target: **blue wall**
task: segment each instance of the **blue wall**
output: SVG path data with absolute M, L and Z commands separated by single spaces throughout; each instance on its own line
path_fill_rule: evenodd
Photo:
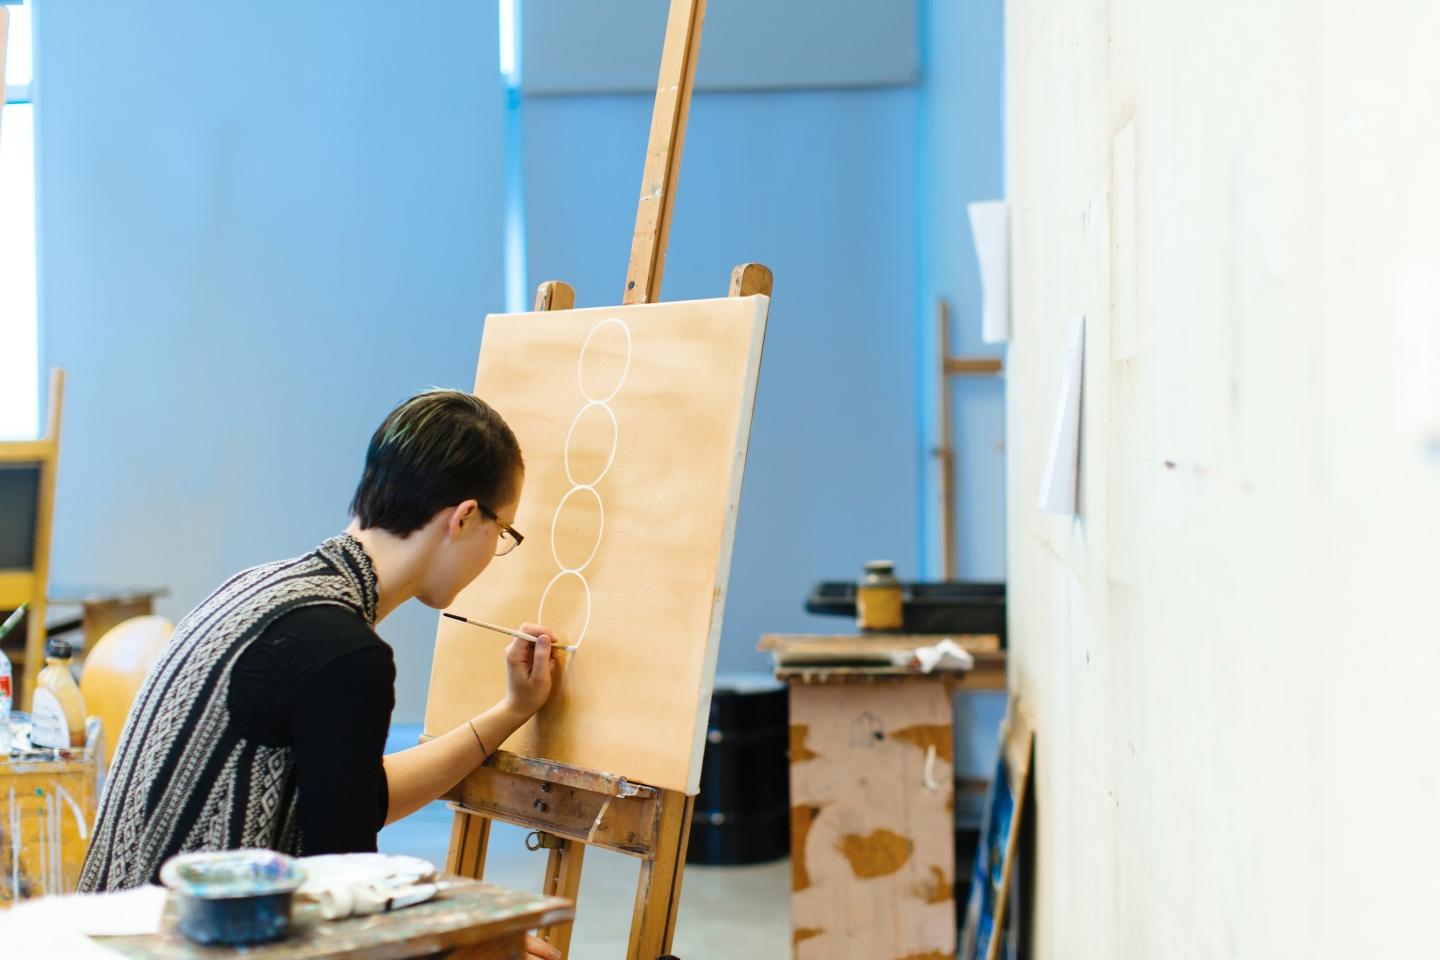
M 178 617 L 235 568 L 300 551 L 341 527 L 369 431 L 396 400 L 427 385 L 469 385 L 483 314 L 503 308 L 502 199 L 506 122 L 493 3 L 436 2 L 407 17 L 393 4 L 260 2 L 240 9 L 176 1 L 40 0 L 39 21 L 42 360 L 71 370 L 56 528 L 56 582 L 169 584 L 164 612 Z M 957 349 L 977 349 L 978 295 L 964 202 L 1000 195 L 1001 2 L 927 5 L 922 87 L 698 94 L 693 104 L 663 295 L 668 299 L 723 295 L 731 266 L 756 259 L 775 269 L 776 286 L 732 574 L 721 670 L 766 670 L 754 646 L 763 631 L 845 629 L 845 621 L 805 616 L 802 601 L 814 580 L 853 577 L 867 558 L 894 557 L 907 575 L 938 573 L 930 447 L 933 295 L 945 292 L 957 310 Z M 650 95 L 524 97 L 522 158 L 530 288 L 548 277 L 571 281 L 583 306 L 617 302 L 624 276 L 650 114 Z M 1000 383 L 964 384 L 956 418 L 961 465 L 962 570 L 972 576 L 1003 576 L 1003 468 Z M 421 716 L 435 615 L 412 604 L 381 627 L 400 657 L 399 721 Z
M 951 351 L 967 355 L 1003 354 L 1003 347 L 981 343 L 979 278 L 966 204 L 1003 197 L 1004 43 L 1004 0 L 928 0 L 922 11 L 923 80 L 920 90 L 920 145 L 921 305 L 922 433 L 936 438 L 938 338 L 934 316 L 936 298 L 945 297 L 952 308 Z M 952 437 L 957 459 L 958 574 L 965 579 L 1005 579 L 1005 524 L 1004 381 L 998 378 L 955 378 L 952 399 Z M 956 697 L 956 770 L 966 777 L 989 777 L 997 756 L 997 728 L 1006 706 L 1004 694 L 980 693 Z M 930 505 L 922 533 L 931 576 L 940 576 L 939 473 L 932 461 L 926 464 L 924 503 Z
M 498 77 L 494 7 L 458 1 L 428 3 L 423 18 L 400 16 L 395 3 L 266 1 L 237 6 L 185 0 L 54 0 L 37 8 L 43 362 L 67 367 L 70 375 L 55 528 L 54 578 L 57 583 L 164 584 L 172 590 L 163 612 L 179 617 L 236 568 L 300 552 L 343 527 L 369 433 L 395 401 L 432 384 L 470 386 L 483 315 L 501 302 L 500 204 L 504 101 Z M 414 605 L 381 627 L 401 657 L 399 716 L 415 717 L 423 707 L 435 615 Z
M 920 176 L 921 244 L 922 407 L 925 437 L 937 437 L 938 355 L 935 314 L 937 297 L 948 299 L 951 309 L 951 351 L 967 355 L 1000 355 L 1004 347 L 981 343 L 979 278 L 967 209 L 968 202 L 1003 198 L 1003 140 L 1004 0 L 977 0 L 960 3 L 931 0 L 923 7 Z M 999 580 L 1005 578 L 1005 513 L 1004 384 L 1000 378 L 954 378 L 951 423 L 957 456 L 958 573 L 962 578 Z M 941 574 L 940 525 L 933 518 L 940 501 L 938 468 L 927 463 L 925 499 L 929 519 L 924 530 L 925 550 L 933 576 Z

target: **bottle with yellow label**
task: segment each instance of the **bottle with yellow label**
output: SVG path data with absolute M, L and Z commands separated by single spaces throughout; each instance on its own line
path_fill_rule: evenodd
M 50 639 L 45 646 L 46 665 L 39 675 L 32 701 L 30 741 L 33 745 L 63 749 L 82 748 L 85 744 L 85 714 L 82 696 L 70 669 L 72 651 L 69 643 L 62 639 Z
M 859 584 L 856 592 L 858 625 L 861 630 L 878 631 L 899 631 L 903 626 L 903 591 L 900 583 L 894 575 L 894 561 L 873 561 L 865 564 L 865 575 Z

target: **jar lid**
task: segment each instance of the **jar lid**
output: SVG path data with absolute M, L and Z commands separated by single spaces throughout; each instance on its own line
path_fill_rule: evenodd
M 893 573 L 895 568 L 895 562 L 891 560 L 877 560 L 864 563 L 864 570 L 869 573 Z
M 161 867 L 160 880 L 165 886 L 189 896 L 205 899 L 227 899 L 259 897 L 290 893 L 299 888 L 305 879 L 305 871 L 293 858 L 277 852 L 261 849 L 193 852 L 172 857 Z
M 70 643 L 64 639 L 58 638 L 52 638 L 46 641 L 44 654 L 48 658 L 63 659 L 67 659 L 71 658 L 73 651 Z

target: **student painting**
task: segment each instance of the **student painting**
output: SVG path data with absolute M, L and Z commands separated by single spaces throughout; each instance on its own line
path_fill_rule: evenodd
M 348 529 L 303 556 L 255 567 L 233 576 L 179 623 L 165 652 L 138 693 L 117 748 L 78 889 L 84 892 L 119 890 L 155 881 L 163 861 L 180 852 L 258 847 L 296 855 L 374 851 L 378 829 L 423 807 L 460 781 L 542 706 L 550 694 L 554 633 L 538 623 L 520 625 L 540 642 L 514 640 L 506 650 L 507 694 L 501 702 L 438 738 L 389 756 L 382 755 L 394 700 L 395 665 L 391 650 L 373 626 L 411 597 L 442 610 L 492 562 L 517 547 L 523 538 L 512 526 L 525 475 L 516 436 L 493 409 L 468 393 L 432 390 L 405 401 L 386 418 L 371 440 Z M 559 953 L 532 938 L 530 956 L 553 960 Z

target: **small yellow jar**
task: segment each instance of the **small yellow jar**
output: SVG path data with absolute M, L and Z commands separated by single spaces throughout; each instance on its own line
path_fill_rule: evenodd
M 857 589 L 857 617 L 859 629 L 869 631 L 897 631 L 903 628 L 903 593 L 901 583 L 894 575 L 894 561 L 873 561 L 865 564 L 865 574 Z

